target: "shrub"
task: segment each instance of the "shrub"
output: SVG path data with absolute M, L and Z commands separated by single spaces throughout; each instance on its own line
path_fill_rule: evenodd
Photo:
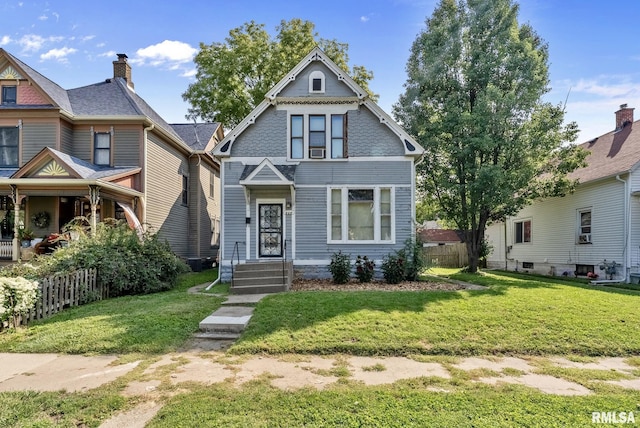
M 366 256 L 362 257 L 358 255 L 355 262 L 355 274 L 358 279 L 361 283 L 365 283 L 369 282 L 373 279 L 374 275 L 374 271 L 375 263 Z
M 141 237 L 124 222 L 113 222 L 98 223 L 95 235 L 80 233 L 78 241 L 71 241 L 68 247 L 58 248 L 51 256 L 37 258 L 42 265 L 38 268 L 38 275 L 44 276 L 56 273 L 96 267 L 98 283 L 109 288 L 110 297 L 156 292 L 173 288 L 177 283 L 178 275 L 189 270 L 188 266 L 179 258 L 172 253 L 169 244 L 160 240 L 157 235 L 148 233 Z
M 344 254 L 340 251 L 332 254 L 331 261 L 329 267 L 329 271 L 331 272 L 334 284 L 343 284 L 348 282 L 350 278 L 351 271 L 350 262 L 350 255 Z
M 393 254 L 389 254 L 383 258 L 383 262 L 381 268 L 386 282 L 390 284 L 397 284 L 401 282 L 405 277 L 405 261 L 401 250 Z
M 419 280 L 419 276 L 427 265 L 427 261 L 423 251 L 423 244 L 421 240 L 409 238 L 405 241 L 405 245 L 403 249 L 399 251 L 399 256 L 405 260 L 404 269 L 404 279 L 410 281 L 415 281 Z
M 9 320 L 9 326 L 17 327 L 20 315 L 26 313 L 35 305 L 38 292 L 38 282 L 28 280 L 22 277 L 16 277 L 12 278 L 6 277 L 0 277 L 0 321 Z M 2 325 L 0 322 L 0 330 Z

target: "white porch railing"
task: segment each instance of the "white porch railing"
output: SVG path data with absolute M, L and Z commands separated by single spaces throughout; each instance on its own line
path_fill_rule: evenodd
M 1 239 L 0 242 L 0 259 L 11 260 L 12 260 L 13 248 L 13 240 L 11 239 Z

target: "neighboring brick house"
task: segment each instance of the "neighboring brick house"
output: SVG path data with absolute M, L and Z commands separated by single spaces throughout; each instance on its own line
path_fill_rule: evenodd
M 221 124 L 189 124 L 169 125 L 135 92 L 127 56 L 121 53 L 113 64 L 113 77 L 92 85 L 66 90 L 45 77 L 5 50 L 0 49 L 0 208 L 2 239 L 0 243 L 0 257 L 16 260 L 20 254 L 15 233 L 22 226 L 32 229 L 39 238 L 60 231 L 64 225 L 77 216 L 89 216 L 93 222 L 110 217 L 125 219 L 157 233 L 169 242 L 174 252 L 184 258 L 207 258 L 215 256 L 220 216 L 219 167 L 209 152 L 223 136 Z
M 221 278 L 230 279 L 232 263 L 265 262 L 272 260 L 292 261 L 296 274 L 308 277 L 326 277 L 330 275 L 327 267 L 334 252 L 350 253 L 354 260 L 357 255 L 368 256 L 379 264 L 384 256 L 404 247 L 406 240 L 415 237 L 415 164 L 422 157 L 423 148 L 368 97 L 367 93 L 317 47 L 267 93 L 263 101 L 217 145 L 213 153 L 221 162 L 223 208 L 221 248 Z

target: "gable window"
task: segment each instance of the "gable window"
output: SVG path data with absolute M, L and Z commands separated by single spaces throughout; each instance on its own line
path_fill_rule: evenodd
M 304 156 L 304 128 L 303 121 L 304 117 L 301 115 L 292 115 L 290 121 L 291 119 L 291 124 L 290 128 L 291 132 L 291 158 L 296 159 L 302 159 Z
M 593 241 L 591 240 L 592 222 L 592 214 L 591 209 L 586 209 L 578 211 L 578 244 L 589 244 Z
M 526 220 L 522 221 L 514 222 L 515 230 L 515 243 L 526 243 L 531 242 L 531 220 Z
M 215 175 L 212 171 L 210 174 L 209 189 L 209 196 L 210 198 L 214 198 L 215 196 Z
M 317 70 L 310 73 L 309 78 L 309 93 L 325 93 L 325 77 L 323 72 Z
M 336 188 L 330 189 L 329 202 L 329 242 L 392 242 L 394 238 L 392 188 L 374 187 L 372 188 Z
M 347 129 L 346 125 L 347 115 L 331 115 L 331 158 L 335 159 L 340 158 L 346 158 L 346 133 Z
M 325 158 L 326 138 L 326 117 L 323 115 L 309 115 L 309 157 L 314 159 L 319 158 Z
M 185 174 L 182 177 L 182 186 L 181 199 L 182 205 L 188 206 L 188 178 Z
M 17 102 L 17 87 L 15 86 L 2 86 L 2 104 L 5 105 L 15 105 Z
M 94 133 L 94 164 L 98 165 L 109 166 L 111 158 L 111 133 Z
M 18 167 L 19 127 L 0 127 L 0 167 Z

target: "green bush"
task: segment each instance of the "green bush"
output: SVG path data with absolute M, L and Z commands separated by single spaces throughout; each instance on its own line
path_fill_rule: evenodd
M 401 253 L 403 251 L 399 251 L 392 254 L 389 254 L 383 258 L 383 262 L 381 268 L 386 282 L 390 284 L 397 284 L 401 282 L 405 277 L 405 260 Z
M 408 281 L 415 281 L 419 280 L 419 276 L 427 265 L 426 257 L 424 255 L 422 241 L 418 238 L 414 239 L 410 238 L 405 241 L 405 245 L 403 249 L 399 251 L 399 256 L 403 258 L 406 261 L 404 265 L 404 279 Z
M 362 257 L 358 255 L 355 262 L 355 272 L 356 276 L 361 283 L 365 283 L 369 282 L 373 279 L 374 275 L 374 271 L 375 263 L 366 256 Z
M 32 268 L 25 265 L 14 270 L 29 278 L 40 277 L 82 269 L 97 268 L 97 279 L 100 284 L 108 287 L 111 297 L 126 295 L 150 293 L 173 288 L 177 283 L 178 275 L 189 270 L 188 266 L 179 258 L 173 254 L 168 243 L 160 241 L 157 235 L 148 233 L 141 238 L 123 222 L 112 221 L 98 224 L 95 235 L 80 233 L 78 241 L 71 241 L 69 245 L 58 249 L 49 256 L 38 257 L 37 264 Z M 33 273 L 27 272 L 33 268 Z
M 329 267 L 329 271 L 331 272 L 333 278 L 333 282 L 337 284 L 343 284 L 348 282 L 350 278 L 351 272 L 350 259 L 350 255 L 343 254 L 339 250 L 337 253 L 333 253 L 331 259 Z
M 28 280 L 22 277 L 0 277 L 0 331 L 4 325 L 2 321 L 9 320 L 9 326 L 17 327 L 21 314 L 26 314 L 35 305 L 38 293 L 38 282 Z

